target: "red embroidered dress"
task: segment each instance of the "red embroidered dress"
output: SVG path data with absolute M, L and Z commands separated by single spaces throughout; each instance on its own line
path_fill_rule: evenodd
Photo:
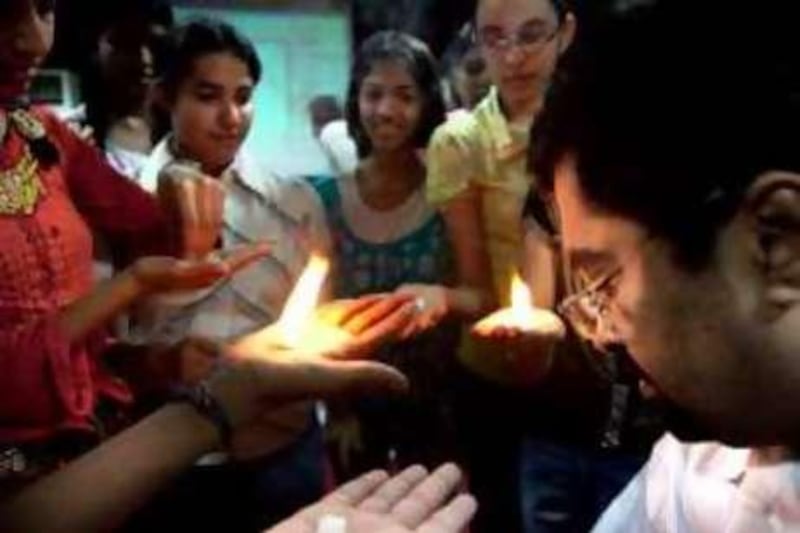
M 32 113 L 41 120 L 59 153 L 59 163 L 39 172 L 45 193 L 31 215 L 0 215 L 0 444 L 41 441 L 67 430 L 92 431 L 90 420 L 98 398 L 104 396 L 121 403 L 130 402 L 130 392 L 124 383 L 104 369 L 101 358 L 106 339 L 102 331 L 71 344 L 59 330 L 59 311 L 88 293 L 92 287 L 92 230 L 105 237 L 118 263 L 124 263 L 141 254 L 163 253 L 166 222 L 154 198 L 111 169 L 96 150 L 85 143 L 51 115 L 35 109 Z M 11 127 L 0 149 L 0 171 L 13 167 L 23 154 L 27 142 Z

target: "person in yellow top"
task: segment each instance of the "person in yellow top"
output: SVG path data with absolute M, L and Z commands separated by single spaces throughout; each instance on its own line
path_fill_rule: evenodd
M 476 17 L 477 37 L 494 85 L 487 97 L 470 113 L 458 113 L 435 132 L 428 149 L 427 198 L 443 212 L 457 256 L 461 290 L 470 290 L 474 297 L 473 318 L 478 318 L 499 306 L 508 305 L 511 276 L 520 269 L 523 246 L 523 234 L 520 222 L 524 202 L 533 178 L 527 171 L 526 158 L 530 126 L 542 102 L 559 57 L 567 50 L 573 39 L 576 23 L 563 1 L 555 0 L 481 0 Z M 515 381 L 514 369 L 492 364 L 502 358 L 480 357 L 468 349 L 463 357 L 468 367 L 482 375 L 502 382 Z
M 428 170 L 426 188 L 428 200 L 442 211 L 457 263 L 458 287 L 448 288 L 451 312 L 473 321 L 509 303 L 510 280 L 522 262 L 524 240 L 521 222 L 524 202 L 534 178 L 528 174 L 526 160 L 530 128 L 541 105 L 560 57 L 570 48 L 576 29 L 576 20 L 563 0 L 479 0 L 475 18 L 477 42 L 485 59 L 494 87 L 472 112 L 458 114 L 435 131 L 427 153 Z M 520 419 L 513 410 L 520 403 L 509 385 L 527 382 L 513 352 L 506 351 L 506 344 L 473 338 L 465 332 L 459 357 L 467 371 L 456 379 L 462 382 L 460 411 L 464 419 L 462 441 L 466 443 L 462 460 L 469 471 L 471 489 L 482 503 L 473 526 L 474 531 L 521 531 L 518 490 Z M 538 297 L 538 288 L 534 286 L 534 297 L 539 305 L 546 305 Z M 552 268 L 545 270 L 544 275 L 552 276 Z

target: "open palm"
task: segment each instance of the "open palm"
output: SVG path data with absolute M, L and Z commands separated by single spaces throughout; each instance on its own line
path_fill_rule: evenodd
M 457 533 L 465 528 L 477 508 L 473 497 L 466 495 L 452 497 L 462 481 L 462 474 L 456 466 L 448 463 L 429 475 L 422 466 L 414 466 L 391 478 L 384 472 L 372 472 L 342 486 L 317 504 L 307 508 L 269 531 L 269 533 L 314 533 L 318 530 L 320 522 L 326 520 L 344 521 L 346 527 L 342 530 L 351 533 Z

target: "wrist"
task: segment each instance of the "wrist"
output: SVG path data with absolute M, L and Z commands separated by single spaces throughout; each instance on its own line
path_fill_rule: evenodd
M 448 316 L 452 314 L 458 308 L 457 299 L 458 297 L 456 292 L 454 289 L 444 286 L 438 286 L 442 292 L 442 300 L 444 308 L 444 316 Z
M 216 399 L 227 415 L 233 430 L 246 423 L 255 416 L 257 408 L 256 393 L 256 385 L 253 379 L 253 372 L 250 368 L 251 363 L 243 360 L 238 360 L 226 364 L 218 369 L 206 382 L 209 393 Z
M 128 301 L 132 302 L 137 299 L 145 295 L 149 292 L 145 283 L 141 280 L 136 271 L 136 262 L 129 267 L 122 271 L 117 278 L 118 288 Z
M 222 403 L 212 391 L 207 383 L 203 382 L 191 387 L 182 386 L 173 390 L 173 401 L 186 404 L 215 428 L 219 443 L 225 448 L 229 446 L 232 438 L 233 428 L 231 417 Z
M 460 286 L 462 287 L 449 288 L 447 293 L 448 309 L 459 316 L 476 320 L 482 318 L 492 310 L 491 306 L 487 304 L 486 299 L 481 290 L 472 287 Z

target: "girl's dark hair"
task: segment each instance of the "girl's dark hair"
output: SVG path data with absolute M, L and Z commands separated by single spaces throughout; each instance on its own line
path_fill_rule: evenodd
M 441 90 L 439 73 L 437 63 L 427 46 L 420 40 L 407 34 L 395 31 L 381 31 L 366 39 L 358 51 L 352 70 L 345 111 L 349 131 L 355 142 L 360 157 L 366 157 L 371 153 L 372 146 L 361 122 L 358 103 L 361 85 L 376 63 L 388 61 L 401 63 L 406 67 L 419 88 L 423 99 L 421 118 L 414 136 L 415 146 L 419 148 L 427 146 L 429 139 L 435 128 L 445 120 L 445 106 Z
M 206 55 L 218 53 L 228 53 L 241 60 L 247 65 L 249 72 L 255 83 L 259 83 L 262 72 L 262 66 L 252 42 L 229 24 L 214 19 L 197 19 L 179 27 L 172 34 L 160 84 L 169 99 L 173 99 L 180 84 L 191 74 L 195 60 Z

